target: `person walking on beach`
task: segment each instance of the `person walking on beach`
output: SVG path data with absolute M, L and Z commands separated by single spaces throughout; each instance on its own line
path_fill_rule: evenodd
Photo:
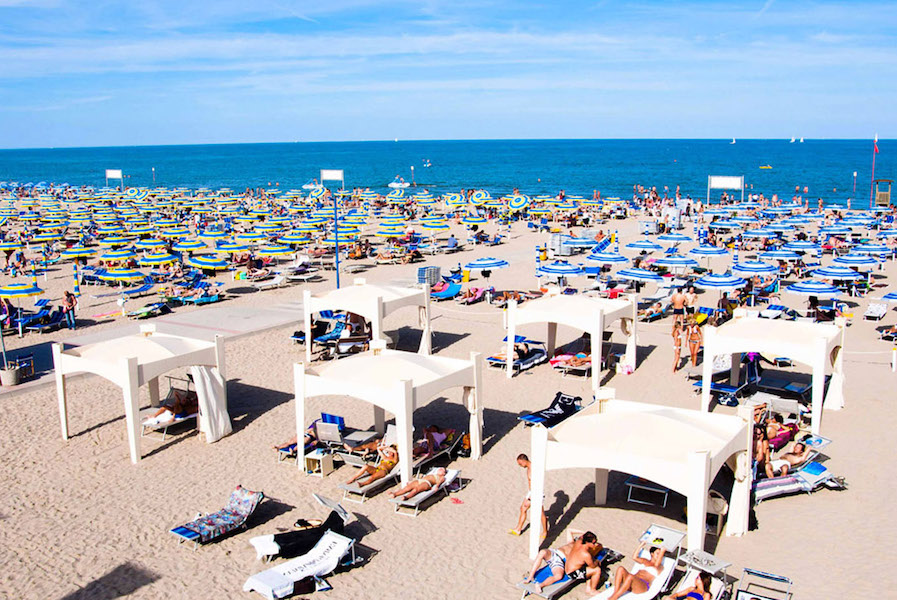
M 694 316 L 690 316 L 687 322 L 685 333 L 688 342 L 691 361 L 691 366 L 697 366 L 697 354 L 703 342 L 703 333 Z
M 685 305 L 686 307 L 687 298 L 685 294 L 683 294 L 681 288 L 677 288 L 676 291 L 671 298 L 671 302 L 673 317 L 673 322 L 674 328 L 677 324 L 684 325 Z
M 526 454 L 520 453 L 516 459 L 518 466 L 526 470 L 528 489 L 526 496 L 520 507 L 518 522 L 516 528 L 508 531 L 510 535 L 521 536 L 531 504 L 531 475 L 532 467 L 531 462 Z M 543 505 L 541 517 L 541 528 L 542 526 L 541 538 L 544 539 L 547 534 L 547 518 Z
M 682 327 L 678 322 L 674 322 L 672 334 L 674 356 L 674 360 L 672 372 L 675 373 L 679 369 L 682 339 Z
M 75 315 L 75 310 L 78 304 L 77 299 L 72 292 L 66 290 L 64 293 L 64 297 L 62 302 L 63 308 L 62 307 L 66 322 L 70 330 L 74 330 L 76 328 Z

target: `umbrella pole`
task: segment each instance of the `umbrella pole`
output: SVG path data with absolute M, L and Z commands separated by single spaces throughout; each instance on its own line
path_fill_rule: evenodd
M 0 324 L 0 350 L 2 350 L 2 355 L 3 363 L 2 368 L 5 369 L 7 368 L 7 357 L 5 345 L 5 338 L 3 334 L 3 328 Z

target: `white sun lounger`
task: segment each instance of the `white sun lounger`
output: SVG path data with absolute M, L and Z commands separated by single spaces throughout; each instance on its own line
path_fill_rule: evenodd
M 352 483 L 340 483 L 338 488 L 344 491 L 343 500 L 358 503 L 362 503 L 366 500 L 368 495 L 386 484 L 392 482 L 398 477 L 399 473 L 398 462 L 389 472 L 387 475 L 364 486 L 360 486 L 357 481 Z
M 285 284 L 286 278 L 281 274 L 277 274 L 271 279 L 257 282 L 253 283 L 253 287 L 260 291 L 276 288 L 281 286 Z
M 446 470 L 445 478 L 441 486 L 432 487 L 427 491 L 419 493 L 407 500 L 400 497 L 389 499 L 394 506 L 394 512 L 403 515 L 415 517 L 419 514 L 421 505 L 428 499 L 440 491 L 444 491 L 446 496 L 448 495 L 448 486 L 452 484 L 460 475 L 461 470 L 451 469 Z M 435 473 L 435 469 L 431 469 L 426 475 L 430 475 Z M 402 509 L 406 509 L 411 512 L 403 512 Z
M 679 594 L 694 586 L 695 579 L 702 571 L 693 567 L 689 567 L 686 571 L 684 576 L 680 580 L 672 594 Z M 710 590 L 711 600 L 720 600 L 726 589 L 726 583 L 718 577 L 712 576 Z
M 668 585 L 678 560 L 678 553 L 681 542 L 685 537 L 684 533 L 654 524 L 640 537 L 650 545 L 657 545 L 667 552 L 677 556 L 664 556 L 659 573 L 654 579 L 649 589 L 643 593 L 626 592 L 620 597 L 629 600 L 651 600 L 659 596 Z M 614 593 L 614 587 L 610 584 L 593 597 L 598 600 L 606 600 Z M 629 572 L 634 574 L 642 569 L 643 565 L 634 562 Z M 643 558 L 649 558 L 648 548 L 643 548 L 640 555 Z M 660 543 L 653 543 L 656 538 L 663 539 Z
M 243 591 L 247 592 L 256 591 L 270 600 L 287 597 L 293 594 L 295 583 L 307 577 L 320 578 L 332 572 L 342 563 L 347 554 L 352 553 L 351 561 L 355 563 L 354 550 L 354 540 L 328 530 L 311 551 L 306 554 L 259 573 L 250 577 L 243 586 Z

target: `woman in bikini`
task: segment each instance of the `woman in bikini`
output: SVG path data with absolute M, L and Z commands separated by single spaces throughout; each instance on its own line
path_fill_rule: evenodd
M 695 579 L 693 586 L 681 592 L 669 595 L 668 598 L 674 600 L 708 600 L 712 597 L 711 588 L 711 574 L 702 571 Z
M 681 346 L 682 342 L 681 337 L 682 330 L 679 323 L 675 322 L 673 326 L 672 334 L 674 355 L 673 372 L 674 374 L 679 368 L 680 362 Z
M 631 573 L 621 566 L 617 569 L 614 580 L 614 592 L 607 600 L 615 600 L 624 594 L 630 591 L 636 594 L 642 594 L 649 590 L 654 580 L 658 576 L 665 552 L 661 547 L 651 547 L 649 551 L 650 558 L 646 559 L 639 556 L 640 551 L 648 546 L 643 541 L 636 551 L 634 560 L 636 565 Z
M 394 498 L 402 496 L 404 500 L 408 500 L 418 494 L 440 486 L 445 482 L 446 469 L 441 467 L 432 474 L 417 477 L 402 489 L 389 493 Z
M 376 466 L 372 465 L 368 465 L 360 469 L 347 483 L 350 484 L 357 481 L 361 487 L 367 486 L 374 481 L 384 478 L 389 474 L 398 462 L 398 454 L 395 446 L 389 445 L 382 445 L 378 447 L 377 451 L 380 456 L 380 461 Z M 367 479 L 361 479 L 367 475 Z
M 697 354 L 703 342 L 703 335 L 700 326 L 698 325 L 694 316 L 690 316 L 687 323 L 685 333 L 688 342 L 692 366 L 697 366 Z

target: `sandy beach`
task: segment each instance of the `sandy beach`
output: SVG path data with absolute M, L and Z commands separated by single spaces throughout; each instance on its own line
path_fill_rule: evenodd
M 270 446 L 294 435 L 293 364 L 304 359 L 304 349 L 288 338 L 299 323 L 227 342 L 228 401 L 235 432 L 212 445 L 192 431 L 160 441 L 144 437 L 142 462 L 130 464 L 120 389 L 97 377 L 75 378 L 69 385 L 71 440 L 62 441 L 53 384 L 4 395 L 0 444 L 0 596 L 11 598 L 105 599 L 118 598 L 251 598 L 240 590 L 247 577 L 264 569 L 248 540 L 253 536 L 290 530 L 295 519 L 327 516 L 312 498 L 313 491 L 337 500 L 341 495 L 336 485 L 352 476 L 348 465 L 322 479 L 304 476 L 292 462 L 278 463 Z M 530 432 L 517 422 L 518 415 L 545 407 L 557 391 L 590 397 L 589 380 L 574 376 L 562 377 L 545 363 L 509 380 L 497 369 L 485 368 L 485 454 L 480 461 L 458 458 L 451 465 L 462 470 L 464 489 L 427 507 L 416 520 L 394 515 L 384 493 L 348 508 L 356 517 L 347 530 L 359 541 L 365 564 L 329 577 L 331 599 L 517 598 L 516 584 L 528 569 L 527 538 L 508 535 L 526 491 L 526 478 L 514 458 L 530 449 Z M 850 483 L 847 491 L 824 490 L 767 501 L 756 507 L 752 530 L 742 537 L 707 537 L 706 549 L 733 563 L 727 573 L 737 579 L 745 566 L 793 578 L 795 598 L 884 598 L 897 582 L 896 574 L 875 567 L 897 529 L 890 517 L 892 497 L 891 457 L 895 449 L 894 373 L 890 369 L 891 345 L 878 339 L 877 327 L 895 322 L 892 309 L 881 322 L 862 320 L 866 305 L 889 289 L 881 288 L 865 298 L 856 299 L 845 348 L 845 409 L 824 412 L 822 434 L 832 439 L 827 466 Z M 546 498 L 550 527 L 546 545 L 556 546 L 568 527 L 593 530 L 603 544 L 630 556 L 646 526 L 655 522 L 685 531 L 684 499 L 674 494 L 665 509 L 628 503 L 622 473 L 613 473 L 607 506 L 593 507 L 593 474 L 584 468 L 549 472 Z M 604 372 L 602 385 L 616 389 L 617 398 L 698 409 L 700 400 L 683 372 L 671 374 L 670 316 L 639 328 L 639 368 L 631 375 Z M 499 289 L 534 289 L 534 247 L 547 241 L 547 233 L 533 233 L 517 222 L 507 242 L 495 247 L 474 247 L 456 255 L 440 255 L 412 265 L 377 266 L 356 275 L 342 275 L 344 285 L 356 276 L 373 283 L 413 282 L 419 265 L 449 267 L 488 255 L 505 259 L 512 266 L 493 272 L 489 283 Z M 441 356 L 466 358 L 472 350 L 487 355 L 502 348 L 502 310 L 483 302 L 466 307 L 446 302 L 433 304 L 434 350 Z M 222 507 L 236 484 L 264 492 L 267 498 L 242 532 L 192 551 L 169 534 L 170 528 Z M 125 325 L 121 317 L 92 318 L 117 308 L 108 298 L 91 299 L 101 288 L 83 288 L 79 316 L 91 326 L 44 336 L 54 341 Z M 332 270 L 323 281 L 261 292 L 230 294 L 227 302 L 251 308 L 301 300 L 303 289 L 319 291 L 334 287 Z M 414 415 L 416 428 L 435 423 L 464 428 L 467 419 L 458 391 L 423 405 Z M 371 407 L 354 399 L 332 397 L 309 400 L 306 415 L 324 410 L 345 416 L 348 424 L 362 429 L 374 425 Z M 405 310 L 386 318 L 386 331 L 401 349 L 416 350 L 420 334 L 415 311 Z M 40 283 L 54 304 L 71 285 L 71 268 L 63 264 Z M 638 219 L 614 222 L 624 242 L 638 238 Z M 31 336 L 6 338 L 8 351 L 48 340 Z M 897 280 L 897 262 L 887 261 L 879 281 L 890 284 Z M 559 344 L 571 341 L 582 333 L 560 327 Z M 803 308 L 805 298 L 782 294 L 786 305 Z M 563 597 L 573 599 L 588 597 L 582 584 Z M 698 304 L 715 306 L 717 293 L 700 295 Z M 537 339 L 545 335 L 544 325 L 522 329 Z M 221 274 L 222 289 L 246 288 Z M 713 410 L 733 414 L 735 409 L 715 405 Z M 617 324 L 613 342 L 623 340 Z M 150 405 L 145 388 L 140 405 Z M 710 265 L 728 265 L 728 257 Z

